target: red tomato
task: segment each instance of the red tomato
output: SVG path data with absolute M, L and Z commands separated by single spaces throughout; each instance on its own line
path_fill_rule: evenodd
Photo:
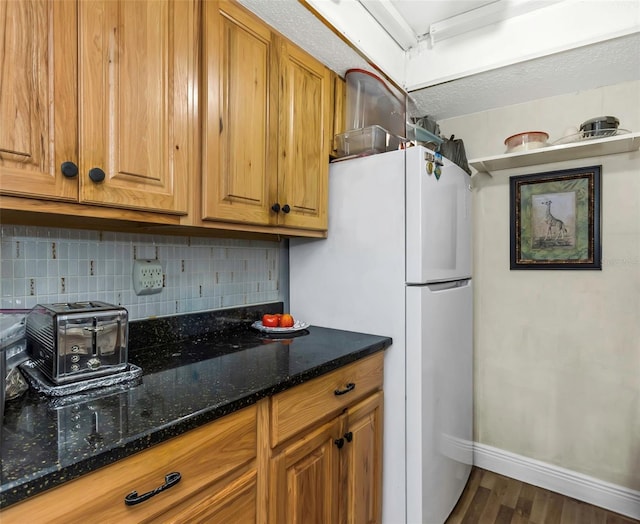
M 262 325 L 265 327 L 278 327 L 279 323 L 279 319 L 277 315 L 264 314 L 262 318 Z
M 294 318 L 289 314 L 283 314 L 280 320 L 280 327 L 292 327 L 294 324 Z

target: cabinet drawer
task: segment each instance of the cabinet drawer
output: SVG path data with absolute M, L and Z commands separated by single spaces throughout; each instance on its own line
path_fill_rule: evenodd
M 256 523 L 257 501 L 257 470 L 253 468 L 238 477 L 228 481 L 223 481 L 223 485 L 217 484 L 208 488 L 180 504 L 163 513 L 159 522 L 163 524 L 195 523 L 246 524 Z
M 2 510 L 2 524 L 30 522 L 119 522 L 145 522 L 160 516 L 163 512 L 199 492 L 241 466 L 255 459 L 257 447 L 256 406 L 251 406 L 108 466 L 11 507 Z M 124 502 L 125 496 L 135 490 L 140 496 L 164 484 L 166 474 L 175 471 L 180 472 L 183 478 L 172 487 L 137 505 L 127 506 Z
M 271 423 L 271 446 L 276 446 L 304 429 L 336 414 L 374 390 L 381 389 L 383 381 L 383 351 L 358 361 L 301 385 L 276 395 L 272 398 Z

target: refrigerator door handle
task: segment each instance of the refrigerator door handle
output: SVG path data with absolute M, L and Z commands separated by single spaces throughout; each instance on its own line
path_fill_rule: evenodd
M 460 280 L 437 283 L 426 284 L 430 291 L 435 293 L 445 291 L 452 289 L 466 287 L 470 285 L 471 279 L 463 279 L 465 280 Z

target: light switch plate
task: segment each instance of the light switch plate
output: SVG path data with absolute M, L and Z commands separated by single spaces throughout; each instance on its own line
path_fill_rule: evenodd
M 159 260 L 152 260 L 144 259 L 142 260 L 134 260 L 133 271 L 133 285 L 136 295 L 148 295 L 162 292 L 163 282 L 163 275 L 162 266 Z

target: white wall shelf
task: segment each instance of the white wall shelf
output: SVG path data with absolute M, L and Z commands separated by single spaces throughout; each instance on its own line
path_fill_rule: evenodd
M 508 169 L 585 158 L 635 151 L 640 149 L 640 132 L 636 132 L 598 139 L 592 139 L 552 146 L 531 150 L 479 158 L 469 160 L 469 165 L 478 171 L 493 174 L 493 172 Z

